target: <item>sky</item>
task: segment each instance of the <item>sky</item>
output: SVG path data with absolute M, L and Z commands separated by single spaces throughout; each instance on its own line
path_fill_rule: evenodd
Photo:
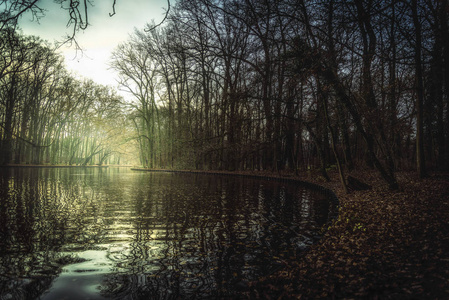
M 163 20 L 168 5 L 166 0 L 116 0 L 115 14 L 112 18 L 108 14 L 113 12 L 113 0 L 91 0 L 94 6 L 89 7 L 89 21 L 91 25 L 86 30 L 77 32 L 76 38 L 83 51 L 77 52 L 75 46 L 62 46 L 59 50 L 64 57 L 68 69 L 79 76 L 89 78 L 100 84 L 113 86 L 117 86 L 116 80 L 117 76 L 115 72 L 109 68 L 108 63 L 112 52 L 117 45 L 126 41 L 135 28 L 142 29 L 153 20 L 157 24 Z M 32 21 L 31 14 L 26 15 L 21 18 L 19 24 L 24 34 L 38 36 L 50 42 L 60 42 L 72 32 L 72 28 L 67 28 L 68 13 L 52 0 L 39 0 L 38 5 L 46 10 L 45 16 L 38 21 Z

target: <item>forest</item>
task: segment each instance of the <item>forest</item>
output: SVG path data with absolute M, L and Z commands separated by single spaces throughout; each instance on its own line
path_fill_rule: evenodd
M 337 169 L 345 186 L 345 173 L 354 169 L 376 170 L 390 188 L 397 189 L 396 171 L 413 169 L 423 178 L 429 170 L 447 171 L 449 167 L 449 53 L 448 1 L 415 0 L 405 1 L 366 0 L 362 1 L 220 0 L 180 1 L 173 3 L 165 21 L 159 25 L 151 24 L 132 33 L 128 41 L 117 46 L 109 65 L 120 73 L 119 84 L 131 96 L 125 100 L 114 89 L 75 77 L 67 71 L 55 47 L 38 38 L 21 34 L 12 22 L 2 22 L 0 52 L 0 150 L 1 164 L 50 164 L 73 165 L 134 164 L 147 168 L 243 171 L 248 170 L 289 171 L 297 173 L 317 169 L 325 179 L 329 170 Z
M 97 84 L 89 80 L 79 80 L 67 72 L 61 57 L 49 44 L 35 37 L 21 35 L 11 30 L 1 30 L 2 50 L 1 75 L 1 164 L 21 164 L 84 165 L 108 163 L 118 163 L 125 150 L 120 150 L 127 128 L 123 127 L 125 115 L 122 111 L 123 101 L 114 90 Z
M 46 16 L 40 0 L 0 0 L 0 289 L 0 298 L 13 299 L 20 297 L 53 299 L 85 292 L 83 299 L 127 298 L 158 299 L 208 298 L 289 299 L 449 299 L 449 41 L 449 0 L 168 0 L 163 19 L 132 31 L 126 41 L 116 46 L 109 61 L 110 70 L 117 73 L 117 87 L 105 86 L 70 71 L 60 50 L 61 42 L 53 43 L 24 33 L 18 22 L 27 11 L 35 21 Z M 68 35 L 65 42 L 80 50 L 77 35 L 91 28 L 89 19 L 95 0 L 53 0 L 67 20 Z M 119 0 L 110 0 L 110 17 L 120 13 Z M 251 261 L 265 272 L 256 274 L 247 267 Z M 46 168 L 50 166 L 89 166 L 93 168 Z M 312 189 L 327 197 L 311 197 Z

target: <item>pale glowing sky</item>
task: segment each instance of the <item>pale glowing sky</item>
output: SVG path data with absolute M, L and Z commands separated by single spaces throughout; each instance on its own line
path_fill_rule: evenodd
M 143 29 L 146 23 L 153 21 L 158 24 L 164 17 L 168 5 L 166 0 L 116 0 L 116 14 L 111 18 L 113 0 L 93 0 L 94 7 L 89 7 L 89 26 L 87 30 L 78 32 L 76 37 L 79 44 L 84 51 L 77 53 L 75 47 L 62 46 L 60 50 L 66 61 L 68 69 L 79 75 L 92 79 L 98 83 L 117 87 L 115 71 L 109 69 L 108 64 L 111 53 L 118 44 L 126 41 L 135 28 Z M 30 21 L 31 15 L 26 15 L 21 19 L 19 24 L 24 34 L 40 36 L 41 38 L 50 42 L 63 41 L 65 36 L 71 33 L 72 28 L 67 28 L 68 13 L 52 0 L 39 0 L 39 6 L 48 10 L 39 23 Z M 174 1 L 172 0 L 170 5 L 174 6 Z

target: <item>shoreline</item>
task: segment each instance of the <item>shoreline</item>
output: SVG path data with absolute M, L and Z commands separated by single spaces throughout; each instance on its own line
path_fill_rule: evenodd
M 0 165 L 0 168 L 107 168 L 111 167 L 130 168 L 133 166 L 127 165 L 88 165 L 84 166 L 80 165 L 46 165 L 26 164 L 9 164 L 7 165 Z
M 372 186 L 370 190 L 344 192 L 336 171 L 329 172 L 331 181 L 327 182 L 318 173 L 304 172 L 297 175 L 286 173 L 275 173 L 263 171 L 226 172 L 222 171 L 158 170 L 139 169 L 135 171 L 176 172 L 243 176 L 297 182 L 306 182 L 320 186 L 333 192 L 338 199 L 340 206 L 337 217 L 333 220 L 320 239 L 306 250 L 293 265 L 286 265 L 280 270 L 257 281 L 247 283 L 245 295 L 251 299 L 405 299 L 449 299 L 449 173 L 431 173 L 428 178 L 419 179 L 416 172 L 396 172 L 400 190 L 392 191 L 376 173 L 369 170 L 352 172 L 347 174 L 359 179 Z

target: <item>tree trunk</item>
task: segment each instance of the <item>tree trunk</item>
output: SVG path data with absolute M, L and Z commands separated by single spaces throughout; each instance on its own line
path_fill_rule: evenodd
M 358 111 L 354 106 L 348 93 L 335 72 L 325 64 L 319 71 L 328 84 L 333 87 L 336 93 L 337 100 L 341 102 L 349 112 L 353 119 L 357 129 L 363 138 L 367 146 L 368 154 L 371 161 L 373 162 L 374 166 L 379 172 L 382 177 L 387 183 L 391 189 L 398 189 L 398 184 L 393 172 L 388 172 L 378 159 L 375 153 L 374 146 L 374 139 L 371 133 L 367 131 L 363 125 L 361 117 Z
M 331 145 L 335 158 L 338 170 L 341 183 L 346 194 L 348 193 L 348 189 L 347 184 L 345 178 L 344 172 L 342 168 L 339 156 L 335 145 L 336 141 L 333 129 L 331 124 L 328 110 L 328 106 L 327 95 L 323 95 L 323 91 L 319 91 L 320 97 L 323 104 L 323 108 L 326 122 L 328 127 L 331 139 Z M 321 86 L 318 79 L 318 86 L 319 90 L 321 90 Z
M 417 0 L 412 0 L 412 11 L 413 21 L 415 29 L 415 58 L 415 67 L 416 108 L 417 117 L 416 122 L 416 155 L 417 171 L 420 178 L 426 177 L 425 157 L 424 152 L 423 120 L 424 87 L 423 82 L 422 57 L 421 58 L 422 44 L 422 38 L 421 25 L 420 20 L 418 15 Z
M 15 92 L 16 86 L 16 74 L 14 73 L 11 80 L 10 87 L 7 94 L 6 104 L 5 111 L 5 119 L 3 127 L 4 133 L 4 138 L 2 142 L 2 155 L 1 164 L 6 165 L 10 163 L 12 157 L 13 135 L 13 117 L 16 104 L 16 97 Z

